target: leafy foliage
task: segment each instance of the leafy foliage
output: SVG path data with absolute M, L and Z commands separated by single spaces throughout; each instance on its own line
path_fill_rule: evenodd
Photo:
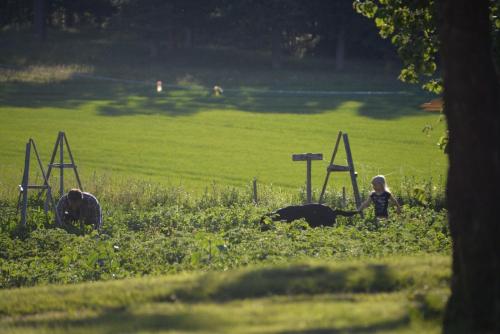
M 302 220 L 291 223 L 272 223 L 269 231 L 261 231 L 260 219 L 263 214 L 285 204 L 279 194 L 270 195 L 259 205 L 253 204 L 246 192 L 233 189 L 220 190 L 196 199 L 165 197 L 158 202 L 158 195 L 169 190 L 156 189 L 140 202 L 120 203 L 104 196 L 105 221 L 101 233 L 94 232 L 82 235 L 76 228 L 73 234 L 61 229 L 52 228 L 46 221 L 42 211 L 34 211 L 26 228 L 19 230 L 13 207 L 5 202 L 1 207 L 2 224 L 0 228 L 0 287 L 14 287 L 53 283 L 73 283 L 87 281 L 107 280 L 135 276 L 197 270 L 225 270 L 258 263 L 280 263 L 295 259 L 341 259 L 394 254 L 447 253 L 451 247 L 445 210 L 434 210 L 436 195 L 429 185 L 416 195 L 410 191 L 400 196 L 405 204 L 404 213 L 385 221 L 377 222 L 370 211 L 365 218 L 343 219 L 339 217 L 337 226 L 312 229 Z M 330 205 L 336 206 L 334 197 L 328 196 Z
M 421 76 L 431 77 L 435 75 L 437 70 L 437 62 L 436 58 L 439 45 L 438 41 L 436 15 L 434 15 L 435 5 L 434 1 L 382 0 L 377 3 L 371 0 L 364 1 L 356 0 L 353 5 L 357 12 L 374 20 L 382 38 L 390 38 L 392 43 L 397 47 L 397 52 L 403 62 L 403 67 L 399 76 L 400 80 L 410 83 L 418 83 Z M 438 79 L 433 78 L 424 84 L 425 89 L 438 94 L 441 93 L 442 87 Z
M 439 48 L 438 31 L 438 21 L 437 8 L 439 1 L 430 0 L 426 1 L 402 0 L 355 0 L 353 4 L 355 10 L 366 17 L 374 20 L 380 34 L 384 38 L 390 38 L 392 43 L 397 47 L 397 51 L 404 64 L 399 77 L 402 81 L 410 83 L 418 83 L 422 77 L 432 77 L 423 83 L 423 89 L 438 94 L 442 94 L 442 82 L 439 77 L 437 52 Z M 499 0 L 490 0 L 490 17 L 493 40 L 493 48 L 496 54 L 496 62 L 500 65 L 500 53 L 498 52 L 500 43 L 500 19 L 498 15 L 500 4 Z

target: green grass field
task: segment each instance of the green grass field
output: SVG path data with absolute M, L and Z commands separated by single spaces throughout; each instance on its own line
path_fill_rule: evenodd
M 176 71 L 177 78 L 171 82 L 184 84 L 184 88 L 166 89 L 160 94 L 156 93 L 153 79 L 151 85 L 78 78 L 71 78 L 72 67 L 49 66 L 20 71 L 2 70 L 3 83 L 0 87 L 0 186 L 14 193 L 22 175 L 25 143 L 30 137 L 35 139 L 44 163 L 48 163 L 58 131 L 66 132 L 85 185 L 95 182 L 96 175 L 105 176 L 115 182 L 126 182 L 130 179 L 151 181 L 175 186 L 179 185 L 196 192 L 214 183 L 225 186 L 247 186 L 255 176 L 262 183 L 292 190 L 302 187 L 305 177 L 305 163 L 291 162 L 292 153 L 319 152 L 324 154 L 324 161 L 313 163 L 313 186 L 319 189 L 339 130 L 349 134 L 354 161 L 362 184 L 366 184 L 374 174 L 386 174 L 390 186 L 397 188 L 404 177 L 439 180 L 445 175 L 446 157 L 435 145 L 442 132 L 442 124 L 436 124 L 439 116 L 421 111 L 418 106 L 430 98 L 409 87 L 398 85 L 393 77 L 373 70 L 364 77 L 353 69 L 352 78 L 342 73 L 343 83 L 336 77 L 331 85 L 326 83 L 329 76 L 335 77 L 332 73 L 317 73 L 319 84 L 314 82 L 314 74 L 306 71 L 288 71 L 279 74 L 277 83 L 272 72 L 243 70 L 238 73 L 233 71 L 201 70 L 197 79 L 197 68 Z M 272 89 L 322 89 L 333 90 L 399 90 L 408 88 L 409 95 L 367 95 L 345 94 L 326 96 L 275 93 Z M 225 78 L 230 88 L 222 97 L 211 96 L 207 83 L 221 81 Z M 350 184 L 346 175 L 335 174 L 334 180 L 337 186 Z M 437 128 L 428 136 L 421 132 L 425 124 L 433 124 Z M 336 163 L 345 163 L 345 156 L 341 149 Z M 140 78 L 136 68 L 127 78 Z M 168 76 L 170 71 L 160 75 Z
M 3 333 L 176 333 L 345 333 L 439 333 L 442 310 L 448 294 L 449 257 L 427 255 L 416 257 L 394 257 L 381 260 L 343 261 L 337 263 L 301 262 L 275 266 L 260 266 L 221 273 L 196 273 L 64 286 L 50 286 L 0 291 L 0 325 Z

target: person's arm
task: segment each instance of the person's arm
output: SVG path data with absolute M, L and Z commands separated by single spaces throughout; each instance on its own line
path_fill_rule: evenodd
M 396 206 L 396 213 L 399 214 L 401 213 L 401 207 L 397 200 L 396 200 L 392 194 L 391 195 L 389 198 L 389 201 Z
M 359 206 L 358 211 L 360 211 L 360 212 L 369 206 L 371 203 L 372 201 L 370 196 L 368 199 L 367 199 Z

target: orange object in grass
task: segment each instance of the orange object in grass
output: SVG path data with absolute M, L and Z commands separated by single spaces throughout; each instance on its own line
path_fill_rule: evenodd
M 420 107 L 421 108 L 426 111 L 433 112 L 441 112 L 443 108 L 443 103 L 444 105 L 442 98 L 438 98 L 436 99 L 432 99 L 431 101 L 421 104 Z

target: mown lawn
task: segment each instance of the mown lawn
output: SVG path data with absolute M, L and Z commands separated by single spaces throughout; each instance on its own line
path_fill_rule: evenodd
M 6 333 L 182 333 L 439 333 L 442 309 L 447 298 L 450 269 L 448 256 L 426 255 L 417 257 L 400 257 L 332 262 L 298 262 L 285 265 L 260 266 L 226 272 L 196 273 L 61 286 L 53 285 L 0 291 L 0 328 Z
M 25 143 L 30 137 L 35 139 L 44 163 L 48 163 L 58 131 L 62 130 L 66 132 L 85 185 L 98 182 L 96 176 L 105 176 L 117 183 L 131 179 L 152 181 L 172 185 L 181 185 L 190 190 L 201 191 L 214 182 L 220 185 L 247 186 L 255 176 L 264 184 L 271 184 L 289 190 L 296 190 L 303 185 L 305 177 L 305 163 L 291 162 L 292 153 L 319 152 L 324 154 L 324 161 L 313 163 L 313 186 L 319 188 L 339 129 L 349 134 L 355 165 L 359 173 L 359 180 L 366 184 L 373 175 L 381 173 L 387 175 L 389 184 L 397 188 L 405 177 L 439 180 L 444 176 L 446 165 L 445 156 L 435 145 L 442 132 L 442 124 L 435 125 L 439 116 L 421 111 L 418 105 L 430 98 L 410 90 L 408 95 L 367 95 L 345 94 L 334 95 L 294 94 L 282 94 L 267 90 L 266 86 L 245 87 L 240 85 L 228 91 L 221 97 L 212 97 L 206 86 L 190 84 L 181 88 L 168 88 L 160 94 L 156 93 L 153 85 L 74 78 L 47 82 L 6 80 L 0 87 L 0 183 L 3 188 L 15 192 L 22 175 Z M 325 87 L 329 89 L 378 89 L 371 84 L 349 82 L 346 86 Z M 346 174 L 333 177 L 336 186 L 349 184 Z M 437 128 L 427 136 L 421 131 L 426 124 L 432 124 Z M 342 149 L 336 163 L 346 163 Z M 70 178 L 68 186 L 75 185 Z M 242 72 L 251 78 L 251 73 Z

